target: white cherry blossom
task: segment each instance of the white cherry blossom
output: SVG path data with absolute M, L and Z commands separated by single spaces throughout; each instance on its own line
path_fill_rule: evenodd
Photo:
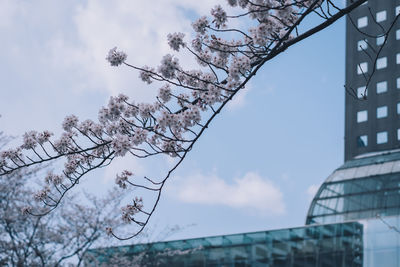
M 117 47 L 115 47 L 111 49 L 110 50 L 106 58 L 106 59 L 111 65 L 112 66 L 118 66 L 122 64 L 127 58 L 127 56 L 124 52 L 120 51 L 117 51 Z
M 167 39 L 168 37 L 168 43 L 170 47 L 174 50 L 179 52 L 180 48 L 185 46 L 183 39 L 185 35 L 186 34 L 180 33 L 175 33 L 171 34 L 168 34 Z

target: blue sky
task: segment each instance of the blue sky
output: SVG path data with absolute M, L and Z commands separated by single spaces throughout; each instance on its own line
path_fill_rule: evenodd
M 170 238 L 175 239 L 291 227 L 303 225 L 312 194 L 329 174 L 343 162 L 344 110 L 344 19 L 326 30 L 294 46 L 265 65 L 242 94 L 216 118 L 169 182 L 150 226 L 157 224 L 158 230 L 164 225 L 192 225 Z M 163 55 L 170 52 L 166 42 L 166 35 L 171 32 L 182 31 L 189 35 L 191 18 L 198 15 L 208 14 L 211 7 L 224 0 L 188 1 L 171 0 L 146 2 L 138 1 L 49 1 L 22 1 L 2 0 L 0 4 L 0 30 L 2 46 L 0 65 L 1 94 L 0 101 L 0 129 L 18 137 L 27 131 L 48 129 L 59 134 L 62 120 L 67 115 L 74 113 L 81 119 L 96 118 L 98 109 L 108 101 L 109 96 L 122 92 L 137 100 L 151 100 L 155 92 L 154 87 L 147 88 L 137 77 L 137 73 L 127 68 L 111 68 L 104 59 L 109 49 L 117 46 L 128 53 L 128 62 L 141 66 L 145 64 L 156 66 Z M 98 171 L 88 177 L 83 185 L 90 191 L 100 193 L 112 185 L 115 173 L 119 170 L 129 168 L 139 175 L 153 174 L 155 167 L 168 166 L 168 161 L 161 157 L 156 161 L 144 162 L 132 159 L 121 160 L 105 171 Z

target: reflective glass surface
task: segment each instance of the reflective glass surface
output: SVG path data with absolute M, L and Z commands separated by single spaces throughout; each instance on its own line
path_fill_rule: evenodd
M 262 266 L 273 267 L 277 266 L 294 267 L 328 267 L 332 266 L 343 267 L 375 267 L 379 266 L 390 267 L 400 266 L 400 216 L 384 216 L 344 223 L 320 225 L 313 225 L 297 228 L 219 236 L 135 245 L 95 249 L 89 250 L 85 257 L 84 266 L 202 266 Z M 112 259 L 118 259 L 120 264 L 115 264 Z
M 400 150 L 363 155 L 345 163 L 331 174 L 322 185 L 311 203 L 305 227 L 268 231 L 208 237 L 192 239 L 96 249 L 89 250 L 85 257 L 85 266 L 242 266 L 291 266 L 319 267 L 326 266 L 351 267 L 400 266 Z M 114 259 L 119 259 L 120 264 L 115 264 Z
M 400 215 L 400 152 L 393 152 L 369 156 L 370 157 L 363 157 L 347 162 L 333 173 L 321 186 L 311 204 L 306 220 L 306 224 L 313 224 L 334 223 L 367 218 L 373 218 L 378 215 L 383 216 Z
M 258 232 L 173 241 L 90 250 L 86 257 L 85 266 L 95 266 L 112 264 L 112 257 L 125 258 L 127 262 L 141 266 L 300 266 L 326 267 L 335 266 L 362 266 L 363 256 L 363 225 L 356 222 L 334 224 Z
M 400 266 L 400 216 L 392 216 L 390 217 L 381 217 L 374 219 L 363 220 L 359 221 L 363 226 L 363 266 L 366 267 L 382 266 L 389 267 L 396 267 Z

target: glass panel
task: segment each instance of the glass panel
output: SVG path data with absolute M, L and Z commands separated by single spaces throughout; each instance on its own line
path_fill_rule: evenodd
M 357 24 L 358 28 L 362 28 L 367 26 L 368 24 L 368 19 L 365 15 L 365 17 L 362 17 L 357 20 Z
M 387 13 L 384 9 L 384 11 L 379 11 L 381 12 L 376 13 L 376 20 L 377 22 L 381 22 L 386 20 L 386 14 L 387 16 L 386 12 Z
M 387 143 L 388 139 L 388 137 L 387 132 L 378 132 L 377 135 L 377 144 L 380 144 Z
M 350 179 L 354 177 L 356 169 L 354 168 L 346 168 L 348 169 L 341 170 L 342 174 L 342 179 L 340 180 L 349 179 Z
M 367 121 L 368 117 L 368 115 L 367 110 L 365 110 L 357 112 L 357 121 L 358 123 Z
M 377 175 L 379 173 L 379 169 L 380 165 L 368 165 L 368 174 L 367 174 L 368 176 Z
M 377 37 L 376 40 L 376 44 L 379 46 L 383 44 L 385 39 L 385 36 L 379 36 L 381 37 Z
M 357 50 L 360 51 L 366 50 L 368 48 L 368 44 L 366 40 L 361 40 L 357 42 Z
M 358 167 L 356 171 L 355 176 L 354 178 L 365 177 L 367 175 L 369 167 L 368 169 L 368 166 L 360 166 L 362 167 Z
M 367 91 L 365 86 L 357 88 L 357 95 L 359 99 L 364 98 L 364 96 L 367 96 L 368 92 L 369 91 Z
M 377 94 L 383 93 L 387 91 L 387 81 L 381 81 L 383 82 L 378 82 L 376 86 L 377 92 Z
M 385 57 L 381 57 L 383 58 L 378 58 L 376 64 L 376 68 L 379 69 L 377 70 L 382 69 L 387 67 L 387 58 Z
M 387 106 L 380 106 L 382 107 L 378 107 L 377 110 L 377 118 L 382 118 L 387 117 L 388 113 L 388 111 Z
M 366 74 L 368 71 L 368 63 L 366 62 L 362 62 L 364 63 L 359 63 L 361 64 L 357 65 L 357 74 Z
M 379 173 L 381 175 L 390 173 L 393 168 L 394 162 L 392 161 L 390 162 L 386 162 L 381 165 Z
M 358 137 L 357 138 L 357 147 L 366 147 L 368 144 L 368 137 L 367 135 L 363 135 Z

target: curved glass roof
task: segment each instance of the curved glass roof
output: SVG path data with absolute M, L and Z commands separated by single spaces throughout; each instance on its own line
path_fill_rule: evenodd
M 363 219 L 376 217 L 378 215 L 383 216 L 387 216 L 400 214 L 400 150 L 393 150 L 375 154 L 370 154 L 358 157 L 346 162 L 332 173 L 320 187 L 310 206 L 306 220 L 306 224 L 316 224 L 340 222 L 351 220 Z

